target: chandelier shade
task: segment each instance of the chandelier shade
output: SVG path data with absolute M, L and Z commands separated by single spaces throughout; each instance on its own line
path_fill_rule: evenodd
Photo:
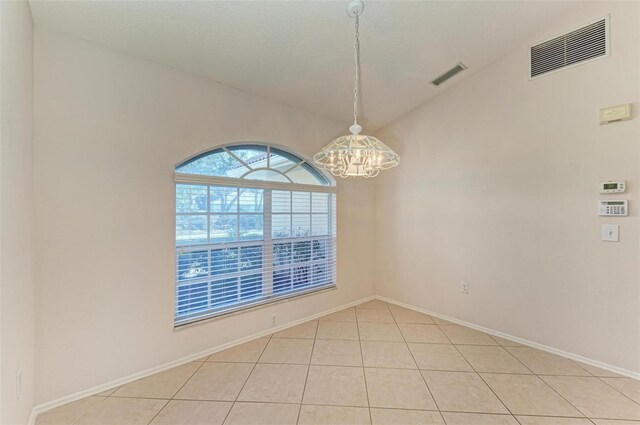
M 377 176 L 381 170 L 389 169 L 399 164 L 399 155 L 375 137 L 361 134 L 363 128 L 358 124 L 359 78 L 360 73 L 359 60 L 360 45 L 359 40 L 359 17 L 365 7 L 361 0 L 354 0 L 348 5 L 347 13 L 355 19 L 354 64 L 354 86 L 353 95 L 354 123 L 349 129 L 352 134 L 339 137 L 334 140 L 314 156 L 314 162 L 318 167 L 329 171 L 332 175 L 342 177 L 363 177 L 368 178 Z
M 378 139 L 373 136 L 354 134 L 338 137 L 313 157 L 315 164 L 328 171 L 333 175 L 344 178 L 349 177 L 363 177 L 368 178 L 377 176 L 379 171 L 395 167 L 399 162 L 399 156 Z

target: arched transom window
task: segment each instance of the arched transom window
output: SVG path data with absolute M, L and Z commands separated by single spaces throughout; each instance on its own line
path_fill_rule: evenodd
M 176 166 L 176 282 L 175 326 L 246 308 L 335 286 L 336 278 L 336 190 L 333 179 L 296 155 L 276 147 L 254 144 L 242 144 L 218 148 L 193 157 Z

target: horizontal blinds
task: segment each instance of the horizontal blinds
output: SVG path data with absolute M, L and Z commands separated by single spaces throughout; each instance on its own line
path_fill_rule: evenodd
M 176 324 L 182 324 L 208 316 L 224 313 L 240 308 L 335 285 L 336 277 L 336 193 L 305 190 L 288 190 L 259 187 L 235 187 L 206 184 L 176 183 L 176 291 L 175 318 Z

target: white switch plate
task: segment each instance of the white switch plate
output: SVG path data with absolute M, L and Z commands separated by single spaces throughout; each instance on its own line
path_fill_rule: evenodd
M 22 387 L 22 369 L 18 370 L 16 377 L 16 399 L 19 400 L 20 400 Z
M 602 241 L 617 242 L 619 241 L 619 225 L 615 224 L 602 224 Z
M 467 282 L 463 281 L 461 283 L 461 292 L 467 294 L 469 293 L 469 284 Z

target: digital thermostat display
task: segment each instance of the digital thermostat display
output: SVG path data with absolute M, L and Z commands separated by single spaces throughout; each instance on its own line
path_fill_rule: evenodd
M 618 181 L 613 181 L 601 182 L 599 186 L 600 193 L 622 193 L 626 191 L 626 181 L 622 180 Z

